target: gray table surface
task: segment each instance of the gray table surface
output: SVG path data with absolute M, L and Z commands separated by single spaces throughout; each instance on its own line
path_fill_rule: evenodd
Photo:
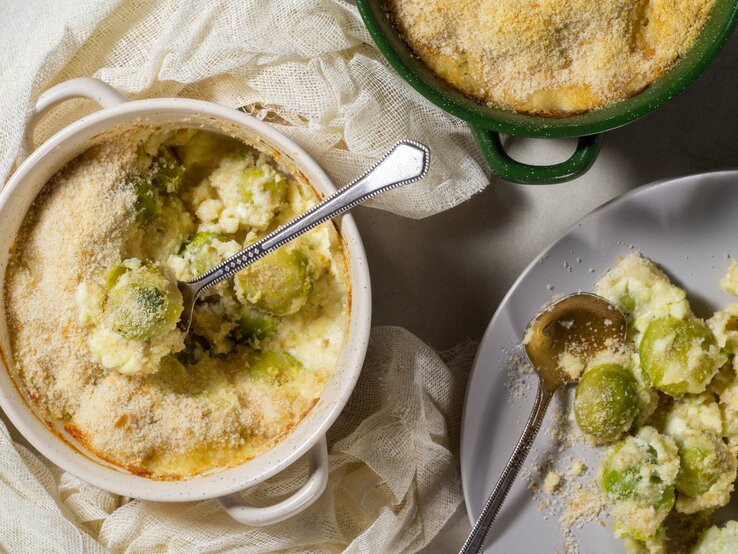
M 444 350 L 467 339 L 480 339 L 500 300 L 529 261 L 562 231 L 597 206 L 632 189 L 656 180 L 689 174 L 738 167 L 738 36 L 734 36 L 708 70 L 684 93 L 658 111 L 637 122 L 606 134 L 601 155 L 591 170 L 582 178 L 565 184 L 539 187 L 513 184 L 492 179 L 485 191 L 454 209 L 423 220 L 410 220 L 366 207 L 354 211 L 369 256 L 374 298 L 374 325 L 401 325 L 434 347 Z M 549 163 L 562 160 L 573 151 L 574 141 L 512 140 L 509 153 L 528 163 Z M 424 551 L 429 554 L 454 551 L 459 549 L 471 527 L 463 505 L 436 539 Z

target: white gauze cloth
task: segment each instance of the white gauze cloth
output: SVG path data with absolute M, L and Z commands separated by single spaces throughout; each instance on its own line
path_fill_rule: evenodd
M 470 343 L 440 355 L 402 328 L 380 327 L 373 330 L 365 366 L 350 400 L 328 433 L 330 474 L 327 490 L 310 508 L 289 520 L 263 528 L 250 528 L 233 521 L 214 500 L 189 503 L 159 503 L 123 498 L 95 488 L 66 473 L 14 440 L 0 422 L 0 550 L 13 553 L 142 552 L 312 552 L 387 553 L 414 552 L 426 545 L 444 525 L 462 501 L 460 478 L 457 468 L 458 438 L 466 372 L 474 350 Z M 250 490 L 244 495 L 254 506 L 272 503 L 304 482 L 308 465 L 302 460 L 276 476 Z
M 425 101 L 390 69 L 372 43 L 353 5 L 331 0 L 146 1 L 129 3 L 110 0 L 0 0 L 0 99 L 0 183 L 14 170 L 30 102 L 50 86 L 74 77 L 95 76 L 132 98 L 179 96 L 209 100 L 249 112 L 293 138 L 319 161 L 338 185 L 349 181 L 374 162 L 394 141 L 408 136 L 430 145 L 433 155 L 431 172 L 422 182 L 377 198 L 373 206 L 417 219 L 450 208 L 482 189 L 488 183 L 465 125 Z M 257 530 L 232 521 L 213 501 L 185 504 L 152 503 L 117 497 L 66 474 L 22 444 L 22 439 L 0 421 L 0 552 L 273 552 L 414 552 L 428 544 L 462 501 L 456 455 L 465 376 L 472 349 L 468 344 L 442 357 L 402 328 L 375 328 L 366 363 L 354 394 L 329 434 L 331 474 L 327 490 L 315 505 L 291 520 Z M 35 130 L 36 145 L 70 122 L 98 108 L 88 100 L 73 100 L 53 109 Z M 247 493 L 254 502 L 266 504 L 296 488 L 307 469 L 302 462 Z

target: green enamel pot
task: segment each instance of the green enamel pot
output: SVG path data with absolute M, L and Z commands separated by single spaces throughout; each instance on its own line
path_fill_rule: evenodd
M 481 151 L 494 174 L 509 181 L 530 184 L 547 184 L 563 182 L 581 176 L 590 168 L 598 156 L 602 143 L 603 133 L 631 122 L 658 108 L 681 92 L 705 70 L 728 39 L 738 20 L 738 0 L 717 0 L 710 17 L 692 49 L 675 63 L 667 73 L 638 95 L 590 112 L 565 118 L 547 118 L 496 109 L 470 99 L 438 77 L 414 54 L 399 35 L 385 12 L 382 0 L 356 0 L 359 11 L 375 43 L 387 60 L 408 83 L 427 99 L 451 114 L 468 122 Z M 577 149 L 569 159 L 561 163 L 546 166 L 530 165 L 513 160 L 505 151 L 500 139 L 500 134 L 538 138 L 563 138 L 578 137 Z

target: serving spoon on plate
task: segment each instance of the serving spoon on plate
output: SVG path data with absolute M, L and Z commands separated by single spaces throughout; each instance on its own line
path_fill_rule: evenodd
M 203 292 L 228 278 L 301 235 L 336 216 L 349 210 L 366 200 L 391 189 L 414 182 L 426 175 L 429 167 L 430 153 L 428 147 L 415 141 L 406 139 L 398 142 L 369 170 L 361 176 L 297 217 L 193 280 L 187 281 L 178 281 L 177 285 L 183 297 L 183 310 L 178 323 L 179 328 L 186 333 L 190 328 L 195 302 Z
M 559 360 L 561 355 L 574 349 L 578 358 L 584 362 L 606 348 L 621 344 L 625 341 L 627 329 L 626 318 L 619 308 L 602 297 L 591 293 L 580 292 L 566 296 L 554 302 L 539 312 L 527 325 L 524 336 L 524 346 L 527 357 L 538 375 L 539 381 L 535 402 L 523 433 L 471 532 L 461 549 L 460 554 L 476 554 L 482 550 L 488 533 L 517 475 L 526 459 L 544 419 L 547 408 L 555 392 L 560 387 L 575 380 L 561 370 Z

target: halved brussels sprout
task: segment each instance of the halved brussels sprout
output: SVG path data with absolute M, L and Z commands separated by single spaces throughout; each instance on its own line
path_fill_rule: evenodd
M 704 391 L 712 378 L 725 361 L 725 356 L 719 352 L 714 336 L 702 322 L 694 319 L 681 320 L 672 317 L 653 320 L 647 327 L 642 338 L 639 349 L 642 374 L 646 381 L 655 388 L 670 395 L 678 395 L 686 393 L 699 393 Z
M 679 450 L 680 468 L 676 483 L 679 494 L 676 501 L 676 512 L 690 514 L 718 508 L 728 502 L 736 471 L 736 459 L 721 437 L 723 430 L 723 418 L 719 406 L 713 393 L 705 392 L 698 395 L 687 395 L 674 399 L 671 407 L 664 415 L 661 424 L 664 433 L 672 437 Z
M 187 260 L 198 275 L 206 272 L 223 261 L 225 259 L 217 249 L 217 242 L 225 243 L 229 240 L 226 236 L 221 234 L 208 232 L 199 232 L 192 236 L 192 237 L 182 249 L 180 255 Z
M 158 372 L 149 377 L 149 381 L 159 386 L 176 394 L 184 394 L 191 395 L 198 394 L 207 388 L 208 382 L 208 377 L 207 372 L 202 371 L 196 364 L 183 364 L 178 353 L 177 355 L 167 356 L 161 360 Z
M 236 396 L 231 390 L 227 375 L 222 366 L 221 360 L 206 357 L 197 363 L 185 366 L 173 356 L 167 356 L 161 362 L 159 372 L 148 378 L 150 383 L 177 394 L 192 396 L 217 402 L 225 397 L 229 397 L 230 403 L 237 404 Z
M 249 376 L 258 380 L 273 383 L 279 383 L 282 375 L 291 370 L 298 370 L 302 368 L 302 364 L 294 357 L 288 353 L 284 352 L 265 351 L 265 352 L 256 353 L 249 363 L 248 372 Z
M 240 307 L 239 327 L 237 329 L 237 335 L 239 340 L 251 342 L 264 340 L 272 335 L 276 332 L 278 325 L 277 320 L 271 316 L 246 305 Z
M 689 431 L 675 438 L 679 450 L 680 462 L 680 469 L 676 481 L 676 487 L 679 492 L 687 496 L 696 496 L 706 492 L 720 477 L 728 468 L 728 458 L 730 454 L 726 445 L 721 439 L 710 433 L 705 433 Z
M 638 384 L 631 372 L 619 365 L 612 363 L 597 366 L 587 370 L 580 380 L 576 388 L 574 410 L 577 423 L 583 431 L 599 439 L 608 441 L 617 439 L 631 427 L 639 412 Z
M 198 131 L 184 144 L 177 147 L 177 152 L 181 161 L 188 169 L 192 168 L 203 167 L 215 168 L 223 157 L 225 155 L 239 148 L 243 148 L 242 143 L 230 137 L 207 131 Z
M 133 190 L 136 196 L 135 206 L 138 224 L 147 224 L 160 214 L 164 200 L 160 193 L 172 193 L 178 191 L 184 176 L 184 169 L 171 148 L 166 146 L 161 146 L 144 175 L 139 174 L 128 176 L 124 182 L 124 186 L 129 187 Z
M 106 274 L 105 281 L 106 287 L 108 291 L 114 287 L 120 277 L 130 270 L 130 267 L 125 263 L 118 264 L 110 268 Z
M 257 308 L 270 314 L 280 316 L 293 314 L 300 310 L 306 302 L 312 288 L 312 274 L 309 260 L 305 254 L 296 249 L 291 250 L 279 249 L 253 264 L 235 276 L 236 289 L 243 301 L 251 303 Z
M 615 526 L 618 536 L 628 536 L 643 542 L 659 532 L 662 523 L 675 503 L 674 483 L 679 469 L 678 449 L 671 438 L 660 434 L 654 428 L 646 426 L 640 429 L 636 435 L 627 437 L 613 447 L 608 455 L 603 461 L 600 472 L 600 484 L 610 503 L 612 512 L 615 517 Z
M 639 469 L 635 467 L 628 467 L 621 471 L 610 469 L 603 470 L 601 481 L 601 485 L 604 491 L 610 496 L 618 499 L 629 498 L 635 496 L 638 482 L 641 479 Z
M 108 295 L 104 313 L 111 329 L 125 337 L 138 340 L 146 340 L 160 336 L 174 329 L 183 309 L 183 299 L 176 285 L 166 277 L 160 267 L 150 264 L 146 265 L 137 260 L 127 260 L 122 266 L 117 266 L 109 271 L 107 281 Z
M 129 187 L 133 190 L 136 196 L 135 208 L 136 212 L 136 221 L 139 223 L 146 223 L 152 220 L 158 212 L 160 200 L 157 193 L 153 188 L 150 181 L 139 175 L 131 175 L 126 180 L 124 186 Z
M 183 179 L 185 169 L 171 147 L 162 145 L 159 148 L 157 155 L 153 160 L 151 165 L 152 175 L 151 179 L 153 186 L 166 193 L 173 193 L 178 191 Z
M 643 491 L 644 483 L 648 486 L 662 483 L 662 478 L 658 474 L 651 475 L 646 483 L 640 467 L 631 465 L 622 470 L 608 469 L 603 468 L 601 483 L 603 489 L 607 495 L 616 500 L 637 499 L 646 500 Z M 650 497 L 651 505 L 656 509 L 669 511 L 673 507 L 675 500 L 674 486 L 669 486 L 656 491 L 654 496 Z M 657 464 L 655 449 L 650 448 L 648 457 L 642 461 L 646 464 Z

